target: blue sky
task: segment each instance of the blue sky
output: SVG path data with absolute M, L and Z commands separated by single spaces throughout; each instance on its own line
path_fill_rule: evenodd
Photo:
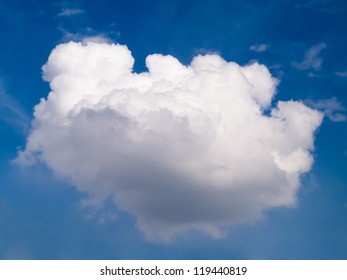
M 0 48 L 0 233 L 0 258 L 7 259 L 256 259 L 347 259 L 347 128 L 346 123 L 347 91 L 347 31 L 347 3 L 341 0 L 275 1 L 84 1 L 4 1 L 0 1 L 0 29 L 2 37 Z M 54 174 L 51 168 L 42 163 L 31 166 L 20 166 L 13 163 L 19 149 L 23 149 L 30 130 L 34 106 L 50 92 L 48 83 L 43 81 L 41 68 L 46 62 L 53 48 L 59 44 L 96 36 L 127 46 L 135 59 L 134 72 L 146 72 L 145 59 L 151 53 L 170 54 L 187 66 L 197 54 L 216 53 L 225 59 L 243 65 L 256 61 L 267 66 L 273 76 L 281 80 L 273 104 L 278 100 L 298 100 L 325 113 L 324 119 L 315 135 L 314 163 L 310 171 L 302 176 L 301 185 L 296 195 L 296 207 L 277 207 L 266 210 L 263 218 L 255 222 L 231 227 L 223 238 L 214 238 L 203 232 L 191 230 L 178 235 L 169 243 L 149 242 L 131 213 L 119 210 L 112 202 L 106 202 L 102 209 L 90 209 L 80 206 L 87 193 L 77 191 L 72 182 Z

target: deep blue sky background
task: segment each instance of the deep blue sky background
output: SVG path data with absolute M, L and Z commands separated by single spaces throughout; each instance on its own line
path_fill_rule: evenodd
M 147 242 L 142 233 L 137 230 L 134 217 L 122 212 L 116 219 L 103 219 L 102 213 L 90 218 L 90 210 L 80 207 L 82 195 L 43 166 L 21 167 L 10 163 L 16 156 L 18 147 L 23 147 L 29 129 L 34 105 L 49 93 L 49 86 L 41 79 L 41 67 L 46 61 L 50 52 L 57 44 L 71 40 L 79 40 L 86 36 L 103 36 L 128 46 L 135 58 L 135 71 L 145 71 L 145 57 L 152 53 L 172 54 L 185 64 L 189 64 L 193 56 L 200 53 L 217 52 L 225 59 L 244 65 L 255 59 L 268 66 L 273 75 L 281 80 L 276 98 L 280 100 L 318 100 L 335 98 L 342 106 L 347 107 L 347 2 L 343 0 L 271 1 L 220 1 L 216 0 L 196 1 L 113 1 L 109 0 L 91 1 L 78 1 L 0 0 L 0 230 L 0 258 L 49 259 L 347 259 L 347 122 L 335 122 L 326 117 L 316 136 L 315 163 L 313 169 L 303 179 L 303 184 L 298 194 L 298 204 L 296 208 L 281 208 L 268 211 L 265 219 L 252 225 L 245 225 L 232 229 L 226 238 L 217 240 L 203 234 L 192 232 L 180 235 L 170 244 L 155 244 Z M 304 61 L 306 53 L 319 44 L 326 45 L 315 57 L 323 60 L 320 68 L 299 69 L 295 64 Z M 263 52 L 251 51 L 250 46 L 265 44 L 268 48 Z M 69 10 L 76 12 L 69 15 L 58 15 Z

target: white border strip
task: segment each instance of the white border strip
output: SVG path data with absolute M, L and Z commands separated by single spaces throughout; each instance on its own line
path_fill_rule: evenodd
M 288 261 L 274 260 L 270 261 L 214 260 L 189 261 L 175 260 L 153 260 L 149 261 L 143 260 L 130 261 L 94 260 L 85 260 L 81 261 L 77 260 L 26 260 L 4 260 L 0 262 L 0 279 L 9 280 L 29 279 L 42 280 L 60 280 L 64 279 L 71 280 L 125 279 L 123 280 L 132 279 L 185 280 L 204 279 L 208 280 L 221 279 L 257 280 L 261 279 L 272 280 L 285 280 L 304 279 L 327 280 L 325 279 L 343 280 L 347 280 L 347 260 L 335 261 L 322 260 L 314 261 L 310 260 L 304 261 Z

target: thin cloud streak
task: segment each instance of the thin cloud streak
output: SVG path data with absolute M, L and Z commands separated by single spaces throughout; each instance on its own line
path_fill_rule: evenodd
M 336 72 L 336 75 L 340 77 L 347 77 L 347 70 L 343 72 Z
M 59 12 L 57 16 L 62 17 L 68 17 L 81 14 L 85 13 L 85 11 L 81 9 L 66 8 L 62 8 L 60 14 Z
M 28 115 L 20 105 L 10 96 L 1 88 L 0 89 L 0 119 L 8 123 L 24 134 L 27 134 L 29 130 L 31 121 L 30 117 Z

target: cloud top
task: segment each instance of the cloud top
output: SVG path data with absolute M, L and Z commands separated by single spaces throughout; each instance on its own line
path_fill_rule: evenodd
M 223 236 L 224 228 L 240 223 L 252 222 L 262 217 L 264 211 L 273 207 L 296 205 L 296 192 L 300 185 L 300 175 L 309 171 L 313 163 L 314 133 L 322 120 L 322 114 L 296 101 L 279 101 L 276 107 L 271 106 L 278 82 L 264 65 L 256 63 L 245 66 L 226 61 L 218 55 L 201 55 L 194 57 L 190 65 L 182 65 L 174 56 L 157 54 L 149 55 L 145 61 L 149 72 L 133 73 L 134 59 L 126 46 L 113 44 L 92 42 L 80 43 L 71 42 L 56 46 L 43 68 L 43 78 L 50 83 L 51 93 L 35 107 L 33 126 L 24 150 L 19 153 L 17 161 L 23 164 L 40 161 L 46 164 L 58 175 L 69 181 L 81 191 L 90 194 L 90 203 L 101 203 L 106 199 L 111 198 L 119 210 L 130 212 L 136 217 L 139 229 L 151 240 L 164 241 L 181 232 L 192 229 L 203 231 L 215 237 Z M 264 114 L 265 110 L 272 113 Z

